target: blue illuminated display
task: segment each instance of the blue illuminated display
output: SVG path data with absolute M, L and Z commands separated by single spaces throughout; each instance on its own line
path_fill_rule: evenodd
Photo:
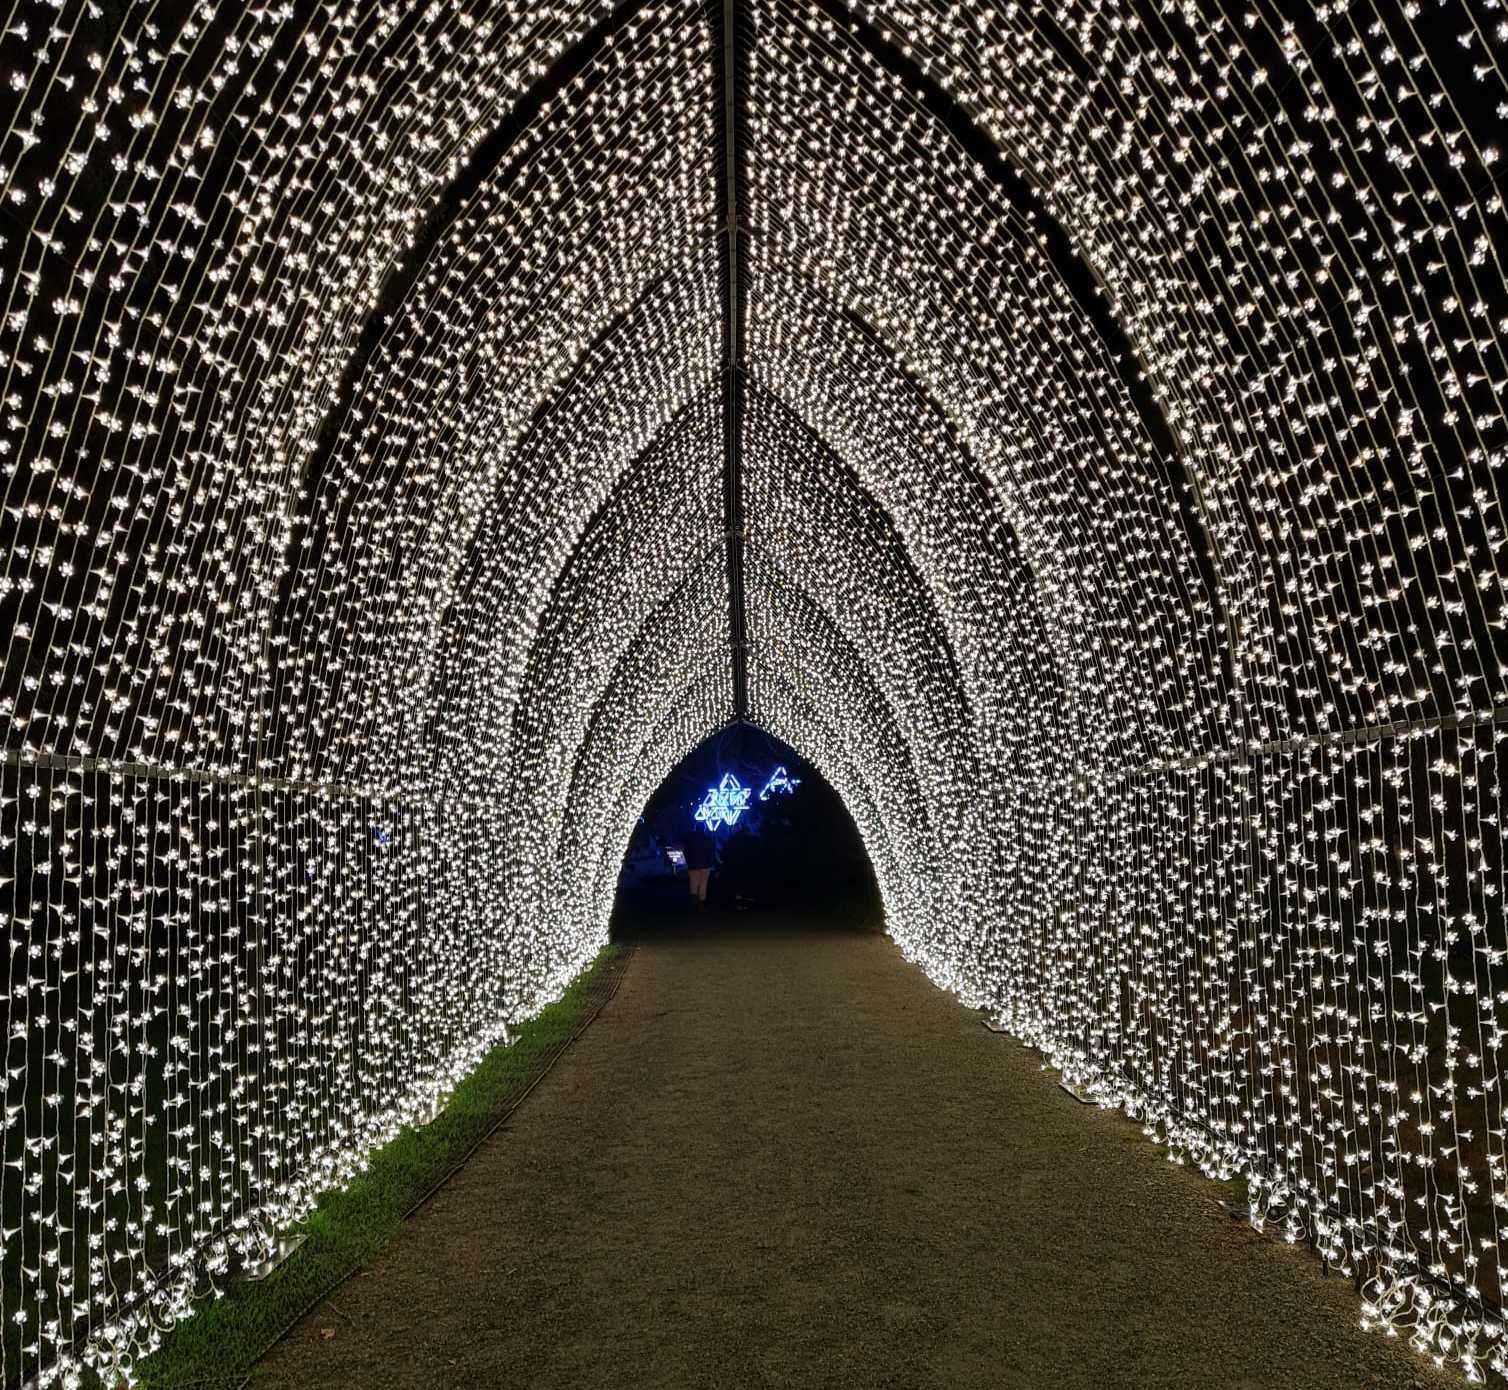
M 695 813 L 695 819 L 704 823 L 709 831 L 716 831 L 723 823 L 731 827 L 748 807 L 753 789 L 742 786 L 733 774 L 726 773 L 716 788 L 709 788 L 702 802 Z
M 702 801 L 695 811 L 695 819 L 714 831 L 724 825 L 733 826 L 750 805 L 753 794 L 752 788 L 743 786 L 733 773 L 725 773 L 717 786 L 708 788 Z M 801 779 L 791 776 L 785 766 L 781 765 L 772 772 L 759 793 L 759 801 L 767 801 L 773 793 L 790 794 L 800 785 Z
M 780 792 L 788 794 L 794 791 L 802 779 L 791 777 L 783 765 L 776 768 L 767 781 L 759 796 L 760 801 L 768 800 L 772 792 Z

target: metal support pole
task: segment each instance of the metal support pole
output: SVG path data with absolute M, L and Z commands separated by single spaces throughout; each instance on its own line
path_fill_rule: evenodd
M 748 640 L 744 590 L 744 531 L 742 497 L 742 467 L 743 367 L 741 341 L 744 248 L 740 234 L 740 157 L 738 79 L 741 58 L 737 0 L 720 0 L 721 169 L 724 199 L 724 441 L 725 445 L 724 496 L 734 720 L 748 718 L 747 648 Z

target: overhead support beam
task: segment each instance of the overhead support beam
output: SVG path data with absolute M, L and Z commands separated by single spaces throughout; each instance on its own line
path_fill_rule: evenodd
M 714 0 L 719 42 L 717 46 L 720 120 L 719 173 L 723 205 L 724 391 L 724 498 L 734 719 L 748 718 L 748 638 L 744 588 L 744 522 L 742 488 L 742 427 L 744 396 L 743 326 L 747 252 L 740 225 L 743 188 L 743 105 L 740 95 L 747 51 L 741 29 L 739 0 Z

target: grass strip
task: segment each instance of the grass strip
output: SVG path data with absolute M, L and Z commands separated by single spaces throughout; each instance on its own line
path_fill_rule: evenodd
M 512 1043 L 495 1047 L 456 1089 L 442 1114 L 421 1130 L 406 1130 L 373 1155 L 368 1168 L 345 1188 L 325 1195 L 300 1229 L 308 1238 L 283 1266 L 261 1283 L 232 1282 L 223 1296 L 205 1304 L 171 1334 L 165 1345 L 135 1368 L 140 1384 L 150 1390 L 185 1390 L 190 1386 L 230 1387 L 239 1384 L 287 1328 L 354 1271 L 369 1263 L 393 1240 L 414 1203 L 445 1177 L 546 1067 L 603 998 L 623 948 L 609 945 L 570 985 L 561 998 L 514 1032 Z

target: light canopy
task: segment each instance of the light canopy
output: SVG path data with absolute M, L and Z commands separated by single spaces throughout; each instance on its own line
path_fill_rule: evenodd
M 1172 1156 L 1248 1182 L 1252 1216 L 1363 1281 L 1368 1316 L 1477 1374 L 1503 1367 L 1504 1046 L 1508 985 L 1498 753 L 1507 727 L 1502 491 L 1508 314 L 1498 152 L 1507 105 L 1501 8 L 1446 0 L 979 6 L 971 0 L 811 0 L 71 5 L 15 0 L 0 31 L 0 371 L 2 375 L 0 898 L 9 933 L 0 1124 L 0 1380 L 74 1383 L 84 1363 L 124 1373 L 195 1298 L 269 1245 L 574 975 L 603 942 L 626 837 L 651 790 L 712 729 L 745 714 L 806 755 L 846 800 L 872 857 L 891 934 L 934 980 L 1028 1039 L 1090 1095 L 1134 1113 Z

